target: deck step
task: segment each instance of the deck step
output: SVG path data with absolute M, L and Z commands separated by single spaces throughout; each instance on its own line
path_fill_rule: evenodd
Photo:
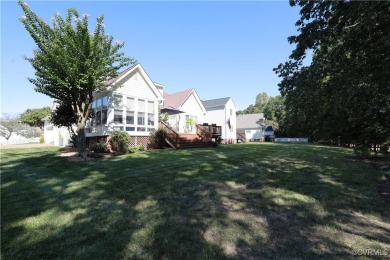
M 179 143 L 178 147 L 179 149 L 190 148 L 198 148 L 211 147 L 211 145 L 204 143 Z
M 181 147 L 182 149 L 187 148 L 196 148 L 209 147 L 212 145 L 203 142 L 203 141 L 198 135 L 194 134 L 180 134 L 179 138 L 179 142 L 178 146 L 179 150 Z

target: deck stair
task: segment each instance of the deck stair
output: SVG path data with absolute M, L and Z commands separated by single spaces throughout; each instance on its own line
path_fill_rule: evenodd
M 178 147 L 176 147 L 180 149 L 187 148 L 197 148 L 206 147 L 210 147 L 213 146 L 209 143 L 204 142 L 197 134 L 179 134 Z

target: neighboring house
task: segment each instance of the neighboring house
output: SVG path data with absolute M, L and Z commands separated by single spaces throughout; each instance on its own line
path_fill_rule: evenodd
M 70 144 L 70 135 L 69 131 L 67 127 L 59 127 L 55 126 L 49 121 L 49 117 L 48 116 L 44 118 L 44 140 L 45 144 L 49 144 L 62 147 L 66 146 Z
M 189 125 L 189 118 L 196 124 L 201 124 L 205 122 L 205 116 L 207 111 L 203 105 L 202 102 L 194 89 L 190 89 L 184 91 L 173 94 L 169 94 L 164 91 L 164 101 L 161 107 L 161 112 L 166 112 L 169 116 L 168 123 L 173 129 L 179 133 L 185 133 L 194 134 L 196 133 L 196 129 L 195 125 Z
M 50 116 L 46 116 L 44 119 L 43 117 L 44 125 L 43 135 L 44 139 L 44 143 L 47 144 L 64 147 L 70 145 L 71 135 L 68 128 L 66 127 L 58 127 L 53 125 L 50 121 Z M 53 102 L 52 109 L 52 111 L 55 110 L 58 104 L 55 102 Z M 76 126 L 73 126 L 73 131 L 76 132 Z
M 259 113 L 257 114 L 253 114 L 237 115 L 237 140 L 240 140 L 244 142 L 249 141 L 263 141 L 264 139 L 264 135 L 265 119 L 263 113 Z
M 122 72 L 117 77 L 106 82 L 106 87 L 102 90 L 94 93 L 94 100 L 93 107 L 94 113 L 91 120 L 87 121 L 86 134 L 88 141 L 95 141 L 102 137 L 107 137 L 111 131 L 116 130 L 126 131 L 132 138 L 132 145 L 142 144 L 146 147 L 149 142 L 149 135 L 151 131 L 158 128 L 158 108 L 164 99 L 162 94 L 164 86 L 153 82 L 139 63 Z
M 222 98 L 202 101 L 203 104 L 207 111 L 205 118 L 205 122 L 212 124 L 216 124 L 222 127 L 222 136 L 221 134 L 222 143 L 236 143 L 236 109 L 232 99 L 233 98 L 227 97 L 226 98 Z

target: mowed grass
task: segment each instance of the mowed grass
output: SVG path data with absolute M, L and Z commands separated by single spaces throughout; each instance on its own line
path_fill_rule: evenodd
M 379 183 L 385 175 L 364 161 L 354 160 L 352 151 L 347 149 L 313 145 L 258 143 L 254 144 L 224 145 L 217 148 L 203 149 L 154 151 L 83 162 L 72 162 L 58 156 L 58 148 L 45 148 L 1 150 L 1 255 L 3 259 L 37 258 L 41 259 L 70 258 L 94 259 L 98 258 L 115 259 L 120 258 L 163 259 L 288 258 L 333 258 L 348 259 L 368 250 L 390 255 L 390 205 L 385 203 L 376 191 Z

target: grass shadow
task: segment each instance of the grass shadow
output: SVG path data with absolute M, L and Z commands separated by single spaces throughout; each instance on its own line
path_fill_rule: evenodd
M 321 146 L 269 144 L 241 144 L 237 145 L 224 145 L 214 149 L 210 149 L 146 152 L 106 159 L 83 162 L 71 162 L 57 156 L 57 150 L 2 151 L 1 179 L 2 191 L 2 257 L 7 258 L 91 258 L 193 258 L 319 258 L 334 257 L 353 258 L 353 252 L 361 248 L 389 250 L 390 215 L 389 208 L 375 195 L 376 189 L 372 190 L 381 177 L 375 170 L 361 163 L 346 160 L 349 150 Z

